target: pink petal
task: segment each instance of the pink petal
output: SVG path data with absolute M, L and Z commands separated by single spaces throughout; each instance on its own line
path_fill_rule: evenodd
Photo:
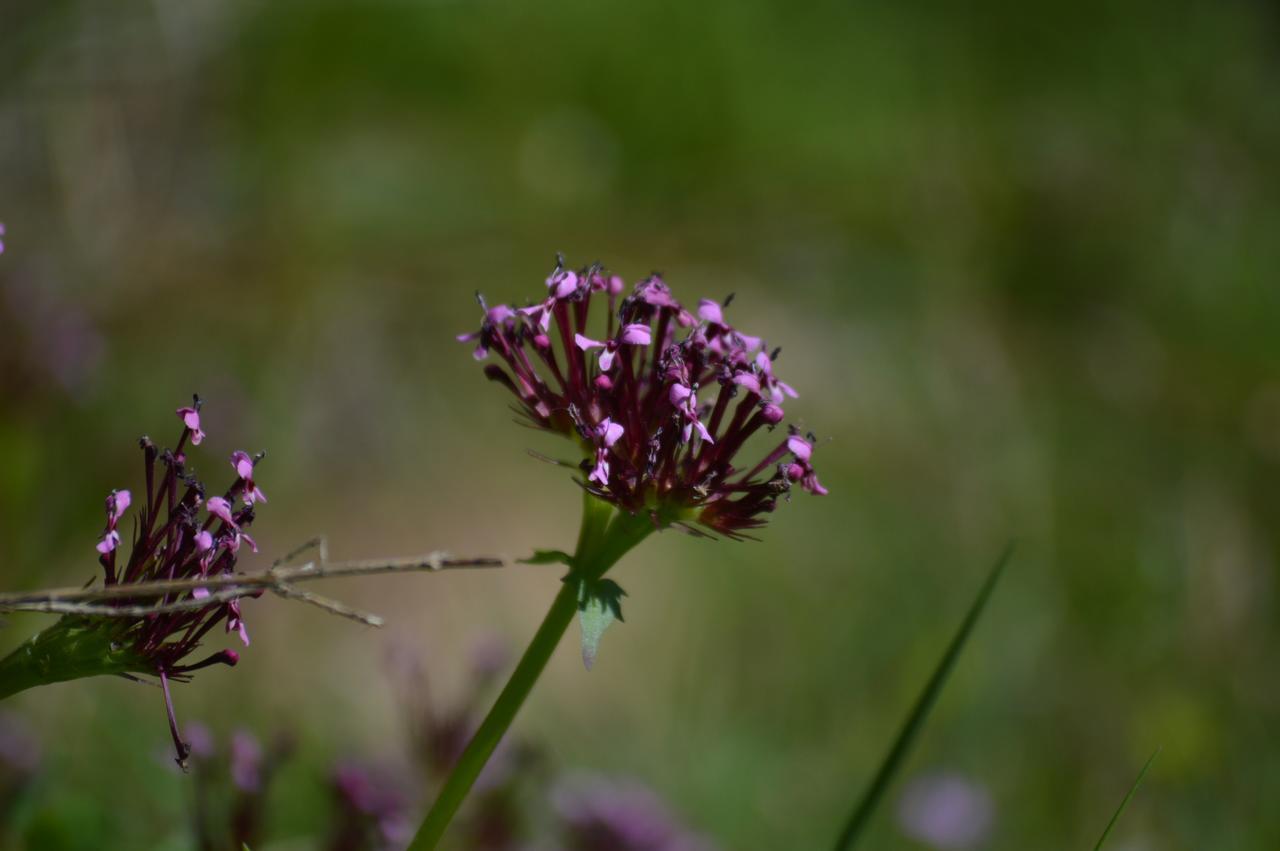
M 607 372 L 611 370 L 616 353 L 614 350 L 607 348 L 600 354 L 599 364 L 602 371 Z
M 807 462 L 811 459 L 812 446 L 802 438 L 795 436 L 790 436 L 786 442 L 788 450 L 797 458 L 803 462 Z
M 677 383 L 672 386 L 669 395 L 670 401 L 676 405 L 680 405 L 692 395 L 692 391 L 690 387 Z
M 119 534 L 116 530 L 111 530 L 103 536 L 101 540 L 96 546 L 96 550 L 101 554 L 105 555 L 115 550 L 118 546 L 121 539 Z
M 194 540 L 195 546 L 198 552 L 204 553 L 212 549 L 214 543 L 212 534 L 207 530 L 202 530 L 196 534 Z
M 209 513 L 233 527 L 237 526 L 232 515 L 230 504 L 225 498 L 216 496 L 208 499 L 206 503 L 206 507 Z
M 704 440 L 708 443 L 714 444 L 714 441 L 710 433 L 704 424 L 699 420 L 694 420 L 693 424 L 696 428 Z
M 203 587 L 199 587 L 192 590 L 191 595 L 194 599 L 204 599 L 210 596 L 210 593 L 208 589 Z
M 629 324 L 622 329 L 621 340 L 622 343 L 637 345 L 649 345 L 652 341 L 652 332 L 649 325 L 637 323 L 635 324 Z
M 613 422 L 611 419 L 607 418 L 599 424 L 598 430 L 603 438 L 606 447 L 612 447 L 622 436 L 624 432 L 623 426 Z
M 555 288 L 554 292 L 556 299 L 563 299 L 574 293 L 578 288 L 579 281 L 575 272 L 567 271 L 564 275 Z
M 592 348 L 601 347 L 605 346 L 605 343 L 591 339 L 581 334 L 575 334 L 575 343 L 581 350 L 586 351 Z
M 735 375 L 732 380 L 734 384 L 747 388 L 751 392 L 759 395 L 761 390 L 760 382 L 753 373 L 743 372 Z
M 699 301 L 698 315 L 707 322 L 720 325 L 724 324 L 722 309 L 719 303 L 708 299 L 703 299 Z
M 241 450 L 237 450 L 231 454 L 231 463 L 237 474 L 242 480 L 250 480 L 252 477 L 254 466 L 252 458 L 245 452 Z

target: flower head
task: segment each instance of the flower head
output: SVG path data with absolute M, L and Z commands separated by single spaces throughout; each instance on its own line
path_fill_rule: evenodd
M 205 436 L 200 430 L 198 397 L 193 407 L 178 410 L 184 426 L 175 450 L 161 450 L 146 436 L 139 441 L 144 457 L 145 486 L 133 527 L 132 546 L 127 560 L 121 556 L 118 525 L 133 501 L 130 491 L 115 490 L 106 498 L 107 527 L 96 547 L 108 586 L 233 574 L 242 540 L 257 548 L 244 530 L 254 521 L 254 503 L 263 501 L 251 477 L 244 476 L 233 458 L 238 477 L 223 494 L 205 498 L 206 488 L 186 467 L 185 445 Z M 113 618 L 102 628 L 118 630 L 114 641 L 129 652 L 130 672 L 152 674 L 160 677 L 179 765 L 184 763 L 190 749 L 178 733 L 169 688 L 170 682 L 187 680 L 194 671 L 215 664 L 235 665 L 239 657 L 234 650 L 222 650 L 193 663 L 187 660 L 213 628 L 225 621 L 227 632 L 236 632 L 246 646 L 250 642 L 238 599 L 212 600 L 206 605 L 152 613 L 144 616 Z M 173 592 L 162 599 L 163 604 L 211 599 L 209 589 L 197 588 L 189 592 Z M 137 605 L 138 599 L 112 598 L 118 605 Z
M 725 320 L 727 304 L 703 299 L 694 313 L 682 307 L 660 276 L 649 276 L 623 297 L 624 283 L 597 266 L 574 272 L 559 263 L 547 281 L 547 297 L 525 308 L 490 307 L 480 298 L 484 316 L 480 330 L 457 339 L 477 342 L 476 355 L 480 360 L 495 352 L 504 363 L 486 366 L 486 375 L 516 395 L 519 411 L 534 427 L 572 437 L 583 449 L 583 487 L 631 514 L 647 512 L 657 526 L 695 523 L 734 538 L 765 523 L 763 518 L 794 483 L 812 494 L 826 494 L 810 462 L 815 441 L 794 428 L 758 464 L 743 463 L 738 456 L 752 435 L 775 430 L 786 416 L 781 405 L 798 394 L 773 371 L 781 350 L 766 351 L 761 338 L 741 333 Z M 604 301 L 603 336 L 588 334 L 588 324 L 598 313 Z

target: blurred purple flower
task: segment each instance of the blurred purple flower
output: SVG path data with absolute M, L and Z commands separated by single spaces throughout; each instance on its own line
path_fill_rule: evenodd
M 230 766 L 232 780 L 241 791 L 248 792 L 261 791 L 263 754 L 262 747 L 253 735 L 243 730 L 237 730 L 232 736 L 230 746 Z
M 344 761 L 336 765 L 330 778 L 336 804 L 335 825 L 327 847 L 331 851 L 387 851 L 406 847 L 413 834 L 414 824 L 410 817 L 410 800 L 406 793 L 407 782 L 388 769 L 360 762 Z
M 713 844 L 682 826 L 654 792 L 638 782 L 605 778 L 592 775 L 577 775 L 559 783 L 552 793 L 552 807 L 562 823 L 564 847 L 568 851 L 711 851 Z
M 994 804 L 985 788 L 958 774 L 940 772 L 920 776 L 908 783 L 898 803 L 897 814 L 899 824 L 904 834 L 913 839 L 944 851 L 969 849 L 984 843 L 989 836 L 994 819 Z
M 192 825 L 197 847 L 202 851 L 238 851 L 246 846 L 258 848 L 263 840 L 263 830 L 267 820 L 267 794 L 271 783 L 280 767 L 294 751 L 293 740 L 286 736 L 277 736 L 265 750 L 253 734 L 242 729 L 234 732 L 225 751 L 219 748 L 211 731 L 204 724 L 194 723 L 184 728 L 189 745 L 195 783 Z
M 5 824 L 9 811 L 18 803 L 18 799 L 31 783 L 39 769 L 42 757 L 41 748 L 37 739 L 24 722 L 17 717 L 6 712 L 0 714 L 0 829 Z M 0 843 L 4 838 L 0 832 Z
M 656 274 L 639 283 L 631 296 L 621 299 L 621 280 L 596 266 L 575 273 L 559 263 L 547 281 L 547 298 L 517 311 L 505 305 L 489 308 L 481 297 L 483 318 L 480 330 L 457 339 L 475 343 L 478 360 L 495 351 L 507 366 L 489 365 L 484 373 L 517 396 L 522 414 L 533 426 L 574 438 L 584 447 L 583 484 L 590 492 L 632 513 L 647 512 L 658 524 L 695 522 L 734 539 L 759 526 L 794 482 L 812 494 L 826 494 L 810 462 L 814 438 L 801 438 L 795 428 L 764 461 L 744 472 L 734 457 L 754 433 L 775 428 L 784 417 L 782 403 L 798 394 L 773 374 L 779 349 L 767 354 L 760 338 L 742 334 L 725 322 L 723 305 L 703 299 L 696 316 L 683 308 Z M 605 335 L 598 340 L 586 334 L 593 303 L 606 301 Z M 559 351 L 550 341 L 553 331 L 560 339 Z M 699 402 L 702 389 L 712 401 Z
M 6 233 L 6 229 L 4 223 L 0 221 L 0 255 L 4 254 L 5 248 L 3 238 Z

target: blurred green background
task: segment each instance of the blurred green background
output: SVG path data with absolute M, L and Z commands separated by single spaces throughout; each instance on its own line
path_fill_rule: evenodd
M 1018 554 L 906 772 L 956 771 L 987 789 L 996 808 L 989 849 L 1089 848 L 1149 752 L 1165 750 L 1113 838 L 1125 850 L 1280 848 L 1276 558 L 1280 555 L 1280 14 L 1267 2 L 1042 4 L 435 2 L 3 2 L 0 11 L 0 417 L 0 578 L 12 590 L 88 580 L 107 490 L 139 485 L 138 434 L 174 441 L 174 408 L 199 390 L 210 436 L 194 463 L 212 476 L 233 448 L 266 449 L 256 566 L 320 532 L 338 557 L 406 554 L 442 547 L 463 554 L 571 546 L 580 502 L 565 473 L 524 455 L 557 444 L 511 425 L 505 399 L 452 337 L 479 324 L 472 291 L 515 303 L 537 296 L 558 249 L 576 266 L 599 259 L 631 281 L 659 268 L 683 301 L 735 292 L 734 323 L 784 347 L 779 371 L 802 393 L 788 410 L 824 438 L 814 460 L 832 495 L 782 505 L 758 544 L 709 543 L 667 533 L 627 558 L 615 575 L 631 596 L 589 676 L 566 641 L 516 726 L 562 766 L 633 775 L 659 790 L 687 822 L 729 849 L 827 848 L 997 552 L 1014 537 Z M 254 641 L 237 670 L 209 670 L 175 694 L 181 719 L 299 737 L 295 774 L 275 793 L 276 835 L 304 838 L 327 798 L 303 770 L 344 754 L 398 754 L 404 726 L 381 662 L 389 640 L 416 645 L 445 690 L 463 681 L 470 639 L 491 629 L 522 645 L 557 587 L 554 567 L 390 578 L 326 589 L 391 619 L 383 634 L 271 599 L 246 606 Z M 158 691 L 98 679 L 48 688 L 7 702 L 41 738 L 45 765 L 25 815 L 37 848 L 183 848 L 186 781 L 166 766 L 168 740 Z M 891 799 L 867 839 L 868 848 L 921 848 L 896 823 Z M 6 649 L 48 620 L 12 617 L 0 635 Z

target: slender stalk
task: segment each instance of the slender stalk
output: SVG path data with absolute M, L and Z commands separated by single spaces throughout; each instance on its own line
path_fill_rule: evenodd
M 1106 826 L 1095 846 L 1094 851 L 1100 851 L 1118 820 L 1125 810 L 1160 752 L 1162 748 L 1157 748 L 1148 759 L 1135 779 L 1115 812 Z
M 961 624 L 903 724 L 896 739 L 879 767 L 876 774 L 860 798 L 835 844 L 836 851 L 846 851 L 854 847 L 924 724 L 967 640 L 980 617 L 1012 554 L 1013 545 L 1010 543 L 992 569 Z
M 578 587 L 576 583 L 564 582 L 544 619 L 501 693 L 455 765 L 407 851 L 425 851 L 436 848 L 447 828 L 543 671 L 578 609 Z M 577 549 L 573 558 L 573 569 L 577 575 L 591 579 L 598 579 L 619 559 L 653 530 L 653 523 L 648 517 L 615 513 L 611 506 L 588 494 L 584 494 L 584 511 Z

